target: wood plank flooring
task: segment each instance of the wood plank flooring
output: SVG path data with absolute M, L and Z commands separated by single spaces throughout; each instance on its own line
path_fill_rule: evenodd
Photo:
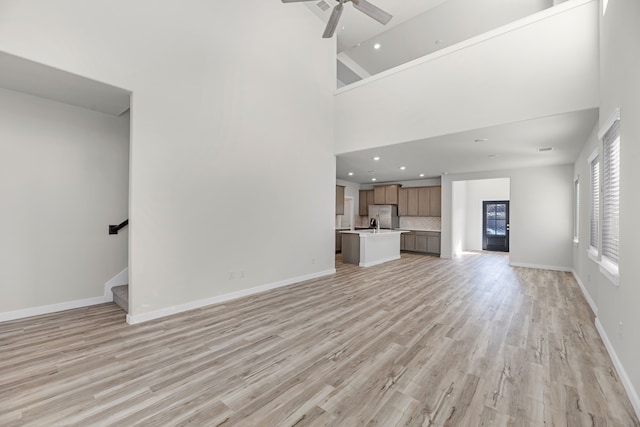
M 640 426 L 593 323 L 593 316 L 571 274 L 509 267 L 506 255 L 472 254 L 451 261 L 403 252 L 401 260 L 365 269 L 341 263 L 338 255 L 336 275 L 135 326 L 126 326 L 123 312 L 112 303 L 0 324 L 0 425 L 48 425 L 255 426 Z

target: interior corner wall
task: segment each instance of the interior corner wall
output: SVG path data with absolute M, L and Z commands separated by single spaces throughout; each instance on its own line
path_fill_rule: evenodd
M 174 312 L 224 296 L 334 271 L 335 156 L 333 138 L 333 96 L 335 89 L 335 40 L 321 39 L 322 23 L 302 5 L 256 0 L 237 2 L 183 2 L 167 0 L 114 0 L 39 2 L 3 0 L 0 21 L 0 50 L 124 89 L 132 91 L 130 202 L 130 321 L 134 323 Z
M 447 175 L 442 177 L 442 231 L 441 254 L 442 258 L 451 258 L 453 251 L 453 240 L 452 183 L 456 181 L 465 181 L 481 179 L 510 178 L 510 264 L 515 265 L 571 271 L 572 262 L 572 219 L 573 165 L 553 166 L 486 172 Z
M 0 193 L 3 207 L 0 211 L 0 223 L 4 225 L 0 242 L 0 313 L 25 312 L 41 307 L 85 300 L 94 300 L 104 297 L 104 284 L 127 266 L 128 242 L 126 229 L 118 235 L 107 235 L 108 225 L 127 219 L 128 210 L 129 113 L 118 117 L 16 92 L 0 89 Z

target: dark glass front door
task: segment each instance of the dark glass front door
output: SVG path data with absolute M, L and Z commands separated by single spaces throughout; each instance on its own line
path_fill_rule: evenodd
M 483 250 L 509 252 L 509 201 L 485 201 L 483 204 Z

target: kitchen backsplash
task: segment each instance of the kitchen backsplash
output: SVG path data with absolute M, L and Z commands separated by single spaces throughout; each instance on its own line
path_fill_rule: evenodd
M 441 217 L 400 217 L 399 222 L 399 228 L 404 229 L 426 230 L 439 231 L 441 230 Z
M 437 231 L 441 230 L 441 217 L 399 217 L 399 228 L 403 229 L 426 230 L 430 230 Z M 355 219 L 355 227 L 369 227 L 369 218 L 366 216 L 357 216 Z

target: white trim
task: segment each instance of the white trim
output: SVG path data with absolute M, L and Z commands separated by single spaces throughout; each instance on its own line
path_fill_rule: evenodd
M 616 108 L 607 120 L 603 124 L 600 129 L 598 133 L 598 137 L 601 141 L 606 133 L 613 125 L 617 120 L 620 120 L 620 109 Z
M 332 269 L 297 277 L 292 278 L 239 291 L 194 301 L 179 305 L 173 306 L 150 312 L 136 315 L 127 314 L 126 319 L 127 323 L 131 325 L 145 322 L 180 313 L 200 308 L 211 305 L 229 301 L 285 286 L 296 284 L 305 281 L 337 273 L 335 269 Z
M 609 354 L 615 368 L 626 391 L 630 401 L 635 411 L 637 417 L 640 418 L 640 399 L 618 356 L 605 331 L 603 326 L 599 320 L 599 318 L 595 318 L 595 325 Z
M 598 308 L 597 306 L 591 297 L 586 288 L 579 277 L 576 271 L 572 269 L 572 273 L 582 292 L 591 309 L 595 316 L 599 315 L 598 314 Z
M 599 154 L 599 148 L 596 148 L 590 155 L 587 159 L 587 163 L 590 165 L 596 158 Z
M 597 249 L 594 247 L 590 245 L 588 250 L 587 251 L 588 258 L 590 259 L 597 264 L 599 264 L 598 253 Z
M 359 267 L 369 267 L 381 264 L 387 262 L 397 260 L 401 258 L 399 254 L 398 256 L 390 257 L 385 259 L 381 259 L 366 263 L 361 262 L 359 263 Z
M 8 321 L 36 316 L 85 307 L 100 304 L 107 302 L 103 296 L 97 297 L 80 300 L 66 302 L 18 310 L 2 313 L 0 313 L 0 322 Z
M 109 302 L 113 301 L 113 294 L 111 290 L 113 287 L 128 284 L 129 280 L 128 273 L 128 266 L 119 273 L 107 282 L 105 283 L 104 290 L 104 295 L 105 301 Z
M 510 261 L 509 265 L 513 267 L 519 267 L 530 268 L 555 271 L 570 272 L 572 271 L 572 268 L 568 267 L 557 266 L 545 265 L 532 264 L 515 262 Z
M 607 258 L 603 256 L 599 264 L 600 268 L 600 272 L 610 281 L 616 286 L 619 286 L 619 275 L 618 264 L 614 263 Z

